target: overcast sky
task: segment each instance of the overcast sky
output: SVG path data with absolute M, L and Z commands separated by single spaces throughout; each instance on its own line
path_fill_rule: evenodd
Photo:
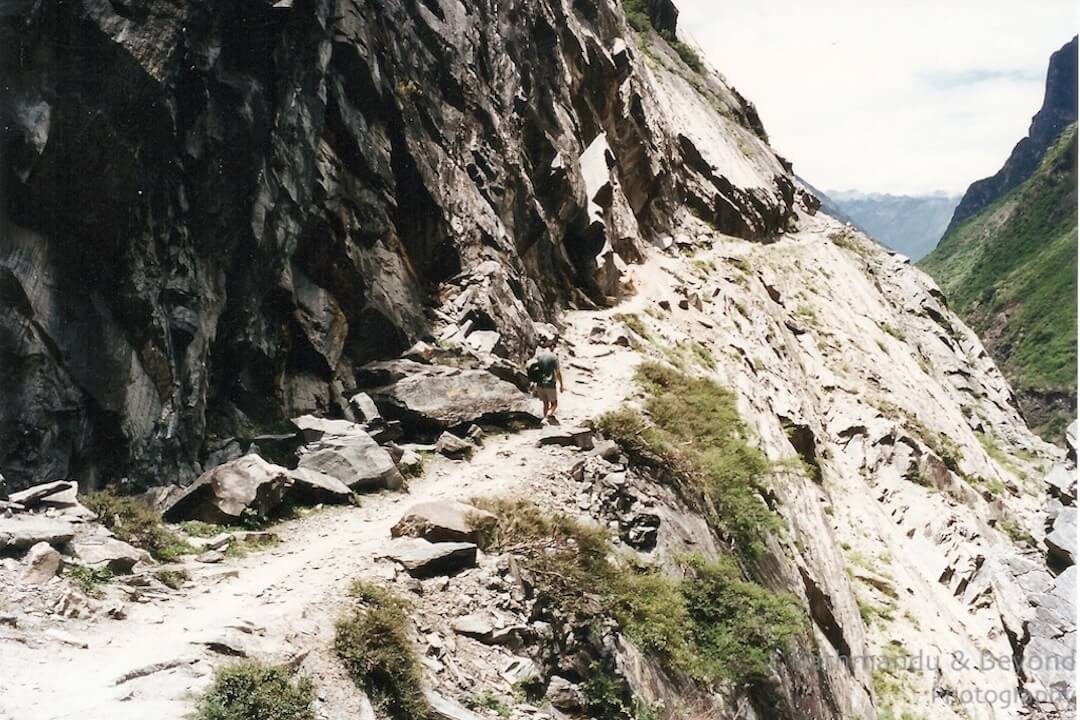
M 912 0 L 886 3 L 863 0 L 675 0 L 680 9 L 679 29 L 704 49 L 708 59 L 741 93 L 756 104 L 775 149 L 794 163 L 796 172 L 819 188 L 917 194 L 941 189 L 959 195 L 973 180 L 992 174 L 999 168 L 1041 104 L 1048 56 L 1074 36 L 1078 20 L 1073 0 Z

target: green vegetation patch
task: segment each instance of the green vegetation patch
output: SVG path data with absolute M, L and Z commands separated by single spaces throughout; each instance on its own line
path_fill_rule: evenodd
M 803 631 L 803 616 L 797 600 L 789 594 L 773 592 L 755 583 L 743 580 L 734 562 L 726 557 L 714 563 L 698 557 L 691 557 L 686 562 L 687 575 L 680 586 L 691 622 L 690 628 L 693 657 L 698 664 L 697 675 L 707 678 L 728 678 L 744 682 L 751 679 L 762 679 L 768 674 L 771 656 L 782 649 L 788 639 Z
M 109 489 L 87 495 L 82 500 L 82 504 L 96 514 L 103 525 L 110 529 L 119 539 L 146 550 L 157 560 L 172 561 L 186 554 L 191 554 L 197 551 L 164 523 L 159 514 L 135 498 L 118 495 Z
M 1075 124 L 1063 132 L 1030 179 L 980 212 L 950 230 L 932 253 L 918 264 L 940 284 L 959 314 L 982 338 L 1017 391 L 1062 392 L 1075 395 L 1077 372 L 1077 242 L 1077 175 L 1076 166 L 1077 136 Z M 1057 432 L 1063 427 L 1061 417 L 1052 414 L 1045 418 L 1029 418 L 1049 439 L 1058 439 Z
M 421 667 L 407 633 L 409 603 L 382 588 L 368 582 L 356 581 L 349 591 L 356 604 L 336 625 L 334 648 L 354 683 L 368 694 L 378 712 L 395 720 L 423 720 L 429 717 L 431 710 L 423 692 Z
M 182 569 L 162 569 L 153 573 L 154 577 L 167 587 L 174 590 L 179 589 L 190 577 L 188 572 Z
M 114 577 L 113 572 L 106 567 L 96 569 L 80 565 L 70 565 L 66 571 L 66 577 L 85 595 L 95 598 L 100 598 L 104 595 L 101 586 L 111 581 Z
M 219 669 L 215 674 L 212 685 L 199 701 L 192 720 L 314 720 L 315 716 L 312 707 L 314 696 L 313 685 L 308 678 L 291 676 L 286 669 L 252 661 L 245 661 Z
M 474 499 L 475 504 L 501 517 L 501 526 L 482 541 L 484 549 L 515 552 L 562 614 L 581 618 L 614 617 L 624 633 L 642 652 L 661 661 L 666 666 L 707 682 L 727 681 L 749 685 L 766 677 L 771 656 L 803 628 L 800 607 L 794 596 L 773 592 L 744 578 L 732 559 L 711 561 L 695 556 L 682 559 L 683 578 L 675 578 L 615 555 L 606 528 L 589 526 L 564 516 L 547 516 L 528 500 Z M 600 717 L 621 717 L 635 704 L 615 680 L 598 671 L 589 696 L 597 699 L 593 708 Z
M 738 414 L 733 394 L 709 379 L 693 377 L 655 363 L 644 363 L 638 368 L 637 379 L 648 395 L 645 407 L 649 419 L 628 408 L 606 414 L 597 420 L 597 430 L 618 443 L 637 460 L 667 473 L 679 482 L 703 492 L 714 509 L 719 526 L 731 539 L 740 553 L 751 557 L 759 552 L 766 537 L 782 530 L 783 522 L 763 501 L 770 464 L 762 452 L 748 444 L 748 431 Z

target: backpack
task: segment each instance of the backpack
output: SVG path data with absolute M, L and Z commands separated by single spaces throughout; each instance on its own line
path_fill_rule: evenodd
M 531 383 L 539 383 L 543 374 L 538 359 L 534 357 L 527 365 L 526 369 L 526 373 Z

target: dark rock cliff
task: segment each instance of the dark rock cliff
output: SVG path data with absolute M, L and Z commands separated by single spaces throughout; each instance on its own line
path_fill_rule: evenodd
M 603 303 L 620 293 L 620 263 L 636 259 L 642 242 L 661 241 L 685 203 L 725 233 L 764 240 L 786 226 L 796 194 L 787 167 L 760 141 L 765 137 L 753 107 L 715 77 L 696 76 L 655 33 L 640 41 L 628 32 L 619 6 L 604 0 L 422 0 L 60 1 L 33 5 L 0 19 L 2 78 L 0 301 L 0 470 L 13 488 L 69 477 L 90 488 L 128 476 L 136 484 L 191 480 L 227 437 L 252 438 L 305 411 L 347 416 L 355 368 L 371 360 L 395 355 L 428 333 L 446 293 L 480 272 L 488 289 L 455 306 L 456 320 L 500 333 L 499 353 L 518 360 L 532 348 L 532 319 L 550 319 L 561 305 Z M 743 150 L 718 157 L 716 133 Z M 675 23 L 674 7 L 654 3 L 658 18 Z M 653 43 L 647 64 L 638 42 Z
M 1003 167 L 993 176 L 974 182 L 968 189 L 955 210 L 947 232 L 982 210 L 1029 178 L 1039 166 L 1047 151 L 1065 128 L 1077 121 L 1078 113 L 1077 80 L 1078 39 L 1075 35 L 1072 40 L 1051 55 L 1047 75 L 1043 106 L 1033 117 L 1027 136 L 1018 142 Z

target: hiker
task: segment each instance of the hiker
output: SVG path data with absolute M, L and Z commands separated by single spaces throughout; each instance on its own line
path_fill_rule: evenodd
M 558 358 L 554 351 L 557 345 L 557 336 L 546 336 L 542 341 L 541 345 L 529 366 L 529 377 L 536 385 L 536 394 L 543 404 L 543 412 L 542 421 L 549 419 L 553 422 L 558 422 L 555 416 L 558 406 L 558 393 L 564 391 L 564 384 Z M 555 388 L 558 383 L 558 391 Z

